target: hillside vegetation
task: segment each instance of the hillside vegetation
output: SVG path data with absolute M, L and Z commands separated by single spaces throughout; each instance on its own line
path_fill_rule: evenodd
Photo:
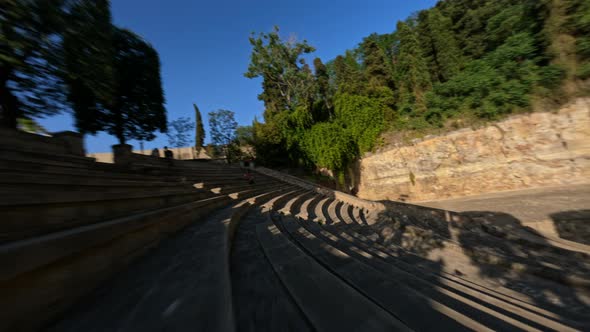
M 583 0 L 447 0 L 398 22 L 393 33 L 368 35 L 354 48 L 325 63 L 317 57 L 313 62 L 313 69 L 305 60 L 315 49 L 305 41 L 281 40 L 278 28 L 271 32 L 251 36 L 252 52 L 250 65 L 245 75 L 250 78 L 261 77 L 263 90 L 259 97 L 265 103 L 264 122 L 253 122 L 254 142 L 259 161 L 272 166 L 303 166 L 311 169 L 326 168 L 335 172 L 342 181 L 344 172 L 351 163 L 364 153 L 373 149 L 388 135 L 421 134 L 466 126 L 474 123 L 495 120 L 512 113 L 526 111 L 538 105 L 555 105 L 575 94 L 584 94 L 584 84 L 590 76 L 590 2 Z

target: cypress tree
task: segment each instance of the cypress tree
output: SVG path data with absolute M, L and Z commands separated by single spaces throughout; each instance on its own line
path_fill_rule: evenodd
M 362 43 L 364 71 L 370 86 L 390 86 L 391 82 L 391 74 L 385 58 L 385 53 L 373 39 L 367 39 Z
M 205 137 L 205 133 L 203 125 L 201 113 L 196 104 L 193 104 L 193 105 L 195 112 L 196 123 L 195 142 L 195 146 L 197 153 L 197 157 L 200 152 L 200 151 L 203 146 Z
M 399 98 L 398 105 L 401 109 L 409 107 L 423 113 L 426 109 L 425 92 L 431 88 L 431 81 L 427 66 L 415 31 L 407 24 L 400 21 L 397 25 L 397 31 L 400 42 L 396 66 L 397 78 L 399 89 Z
M 335 81 L 338 91 L 354 94 L 362 94 L 363 86 L 363 78 L 358 64 L 352 52 L 347 50 L 344 56 L 337 56 L 334 61 Z
M 332 94 L 330 90 L 329 77 L 327 67 L 323 63 L 320 58 L 315 58 L 313 63 L 315 71 L 314 75 L 315 79 L 315 83 L 317 91 L 316 101 L 314 105 L 314 121 L 323 121 L 327 119 L 331 116 L 332 110 Z
M 452 26 L 450 19 L 442 15 L 436 7 L 425 12 L 425 17 L 421 24 L 425 30 L 421 36 L 426 36 L 422 39 L 426 45 L 422 48 L 431 52 L 430 59 L 432 66 L 433 78 L 437 78 L 440 81 L 446 81 L 459 72 L 462 66 L 462 55 L 454 35 L 451 30 Z

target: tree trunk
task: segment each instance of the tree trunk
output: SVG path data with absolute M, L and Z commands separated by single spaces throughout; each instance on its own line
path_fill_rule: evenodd
M 10 69 L 6 67 L 0 67 L 0 107 L 1 111 L 0 124 L 1 126 L 13 129 L 17 128 L 18 100 L 10 91 L 7 86 L 9 77 Z
M 115 131 L 115 135 L 119 141 L 119 144 L 125 144 L 126 138 L 125 140 L 124 129 L 123 117 L 121 113 L 122 112 L 116 111 Z

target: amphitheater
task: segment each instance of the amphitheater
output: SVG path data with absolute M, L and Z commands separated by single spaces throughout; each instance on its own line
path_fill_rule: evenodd
M 558 238 L 547 238 L 516 224 L 494 224 L 493 220 L 391 201 L 369 202 L 261 167 L 253 168 L 254 182 L 248 182 L 241 167 L 194 160 L 166 160 L 120 151 L 113 164 L 101 163 L 84 156 L 81 138 L 72 133 L 44 137 L 0 130 L 1 205 L 0 260 L 0 331 L 378 331 L 407 330 L 425 331 L 498 330 L 561 331 L 590 330 L 590 251 L 587 245 Z

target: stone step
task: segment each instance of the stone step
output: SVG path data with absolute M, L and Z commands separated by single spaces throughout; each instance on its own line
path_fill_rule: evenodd
M 331 203 L 333 199 L 329 197 L 325 197 L 319 201 L 315 206 L 313 211 L 313 217 L 310 217 L 309 219 L 317 222 L 324 223 L 326 222 L 327 218 L 325 214 L 324 213 L 324 207 Z
M 87 176 L 108 177 L 145 178 L 149 177 L 160 178 L 178 178 L 183 177 L 199 178 L 205 176 L 209 176 L 213 177 L 218 176 L 222 177 L 229 175 L 243 176 L 243 172 L 238 169 L 222 167 L 215 169 L 204 169 L 200 170 L 196 169 L 158 168 L 144 169 L 146 170 L 135 169 L 121 165 L 113 164 L 97 163 L 93 162 L 85 165 L 47 161 L 25 160 L 0 159 L 0 172 L 17 170 L 26 173 L 43 173 Z
M 32 197 L 22 197 L 18 200 L 18 204 L 6 205 L 13 202 L 5 200 L 0 208 L 0 213 L 2 217 L 2 229 L 0 233 L 0 242 L 12 241 L 59 230 L 89 224 L 144 211 L 155 210 L 165 207 L 203 199 L 214 196 L 212 192 L 192 189 L 133 193 L 127 192 L 112 193 L 98 192 L 74 192 L 67 194 L 49 194 L 43 202 L 41 200 L 25 201 Z
M 337 212 L 337 208 L 343 203 L 335 199 L 331 200 L 330 204 L 325 207 L 323 212 L 325 217 L 324 218 L 326 223 L 329 224 L 333 224 L 341 222 L 343 222 L 338 216 Z
M 73 175 L 85 177 L 91 177 L 110 178 L 115 179 L 119 178 L 130 179 L 142 179 L 154 177 L 161 179 L 166 179 L 171 178 L 176 179 L 180 176 L 162 176 L 145 173 L 140 173 L 118 165 L 97 163 L 91 164 L 84 168 L 78 167 L 50 165 L 32 162 L 10 161 L 0 160 L 0 173 L 16 171 L 26 174 L 68 175 Z
M 257 234 L 265 255 L 271 263 L 274 271 L 278 276 L 295 302 L 316 330 L 323 331 L 353 330 L 362 331 L 410 331 L 407 326 L 336 277 L 290 242 L 275 226 L 270 223 L 257 225 Z
M 478 330 L 484 329 L 479 324 L 495 330 L 530 329 L 540 329 L 548 327 L 562 331 L 572 331 L 573 327 L 565 325 L 559 322 L 540 316 L 534 312 L 517 307 L 510 307 L 510 303 L 492 298 L 486 298 L 486 294 L 468 288 L 442 283 L 429 271 L 413 269 L 409 271 L 401 269 L 397 262 L 386 262 L 363 247 L 359 247 L 356 242 L 350 242 L 327 231 L 329 226 L 323 230 L 319 225 L 307 222 L 303 222 L 308 230 L 321 239 L 355 259 L 381 271 L 397 285 L 405 285 L 424 295 L 429 299 L 426 303 L 437 303 L 434 307 L 442 311 L 446 315 L 459 322 L 466 323 L 465 319 L 477 321 L 475 326 L 473 321 L 469 322 L 468 328 Z M 307 234 L 307 239 L 313 238 Z M 327 248 L 325 243 L 322 248 Z
M 432 294 L 424 294 L 408 286 L 400 276 L 398 271 L 393 270 L 386 274 L 352 257 L 332 245 L 339 240 L 332 238 L 332 242 L 324 242 L 325 238 L 319 239 L 316 234 L 298 224 L 296 220 L 285 216 L 282 220 L 287 231 L 291 234 L 292 238 L 308 251 L 311 256 L 357 290 L 396 317 L 413 330 L 436 330 L 459 331 L 475 330 L 480 331 L 491 331 L 491 328 L 468 317 L 477 317 L 482 315 L 474 311 L 470 313 L 480 315 L 470 316 L 460 314 Z M 306 222 L 315 232 L 320 233 L 321 229 L 316 223 Z M 506 329 L 510 325 L 496 324 L 491 327 Z
M 305 219 L 309 219 L 313 220 L 314 217 L 315 219 L 315 207 L 318 203 L 320 201 L 326 197 L 322 195 L 317 194 L 309 198 L 305 201 L 303 202 L 301 206 L 300 211 L 297 215 L 299 217 Z
M 175 181 L 184 180 L 188 181 L 211 180 L 222 180 L 230 178 L 237 179 L 244 179 L 243 173 L 238 172 L 228 172 L 218 173 L 220 172 L 210 173 L 200 172 L 196 174 L 192 174 L 183 172 L 158 174 L 154 173 L 144 173 L 138 172 L 134 173 L 122 172 L 118 172 L 106 170 L 97 170 L 66 167 L 53 167 L 50 169 L 29 169 L 23 168 L 19 169 L 15 164 L 11 168 L 7 168 L 0 170 L 0 174 L 6 174 L 4 177 L 11 174 L 25 176 L 42 176 L 62 178 L 70 178 L 74 176 L 91 180 L 95 178 L 105 180 L 116 180 L 118 179 L 131 181 L 135 180 L 140 181 Z M 264 179 L 264 177 L 258 177 L 258 179 Z
M 582 253 L 569 251 L 561 248 L 551 248 L 534 246 L 530 247 L 525 243 L 520 243 L 493 236 L 485 232 L 478 230 L 473 231 L 465 228 L 455 228 L 451 222 L 447 226 L 449 231 L 445 233 L 440 225 L 436 228 L 431 228 L 427 226 L 428 221 L 419 221 L 415 218 L 408 218 L 397 223 L 400 229 L 394 231 L 394 226 L 389 217 L 385 220 L 374 223 L 371 227 L 380 237 L 380 242 L 386 244 L 393 244 L 399 246 L 415 246 L 415 237 L 425 244 L 427 238 L 430 243 L 436 243 L 436 247 L 429 251 L 431 256 L 435 251 L 437 255 L 446 256 L 450 255 L 466 262 L 474 261 L 475 264 L 483 264 L 518 273 L 526 273 L 567 285 L 586 288 L 590 288 L 590 260 Z
M 150 254 L 104 284 L 98 291 L 92 294 L 91 302 L 81 304 L 48 330 L 52 331 L 158 330 L 193 330 L 232 331 L 234 327 L 230 278 L 228 262 L 231 240 L 230 229 L 235 228 L 251 208 L 252 204 L 257 204 L 261 197 L 250 197 L 242 201 L 236 201 L 222 209 L 208 215 L 190 226 L 169 240 L 164 242 Z
M 283 208 L 288 201 L 306 191 L 304 189 L 297 186 L 290 185 L 291 191 L 272 200 L 263 205 L 263 211 L 274 210 L 278 210 Z
M 130 197 L 145 195 L 155 195 L 181 191 L 184 192 L 204 192 L 210 190 L 200 189 L 196 188 L 188 183 L 169 183 L 168 185 L 156 186 L 139 186 L 131 185 L 125 186 L 121 185 L 115 186 L 96 186 L 74 185 L 68 186 L 64 185 L 60 186 L 38 185 L 24 185 L 20 186 L 16 184 L 2 186 L 0 193 L 0 206 L 13 206 L 62 203 L 101 199 L 107 199 L 110 197 L 123 197 L 127 194 Z
M 282 200 L 284 196 L 285 197 L 290 195 L 298 191 L 300 189 L 299 188 L 292 186 L 288 186 L 286 191 L 285 191 L 279 195 L 276 196 L 271 199 L 264 204 L 262 204 L 260 208 L 264 211 L 271 209 L 275 205 L 277 201 Z
M 256 229 L 258 225 L 267 223 L 267 213 L 254 207 L 240 223 L 235 237 L 230 261 L 235 323 L 238 330 L 247 331 L 314 331 L 279 279 L 265 255 L 257 237 Z M 272 206 L 273 202 L 269 201 L 264 206 Z
M 302 204 L 310 198 L 318 194 L 314 191 L 308 191 L 302 195 L 298 196 L 296 200 L 292 203 L 288 211 L 285 211 L 285 214 L 290 215 L 292 215 L 297 216 L 295 215 L 301 214 L 300 213 L 302 209 Z
M 247 186 L 254 186 L 269 185 L 279 183 L 283 183 L 277 180 L 269 179 L 260 179 L 251 183 L 246 179 L 240 177 L 238 178 L 227 178 L 220 180 L 209 180 L 205 179 L 204 181 L 195 183 L 194 186 L 197 188 L 206 188 L 210 189 L 219 188 L 229 187 L 238 185 Z
M 296 203 L 297 202 L 310 193 L 310 191 L 302 188 L 302 190 L 297 192 L 297 195 L 294 195 L 290 197 L 289 198 L 283 205 L 279 207 L 275 207 L 274 210 L 276 210 L 281 213 L 288 215 L 291 214 L 291 211 Z
M 458 270 L 451 266 L 436 261 L 432 261 L 398 247 L 391 247 L 382 245 L 357 232 L 357 229 L 366 227 L 350 225 L 324 226 L 327 231 L 347 242 L 351 243 L 397 267 L 422 278 L 426 278 L 432 282 L 441 282 L 446 287 L 450 287 L 456 291 L 469 293 L 469 289 L 477 290 L 477 294 L 470 294 L 475 298 L 498 299 L 516 306 L 559 321 L 565 317 L 570 317 L 563 321 L 571 326 L 580 325 L 575 321 L 584 321 L 585 314 L 578 313 L 578 311 L 590 313 L 587 307 L 578 305 L 574 303 L 568 304 L 566 308 L 558 306 L 544 299 L 545 295 L 538 297 L 529 297 L 495 283 L 491 283 L 481 277 L 473 278 L 462 273 L 460 277 L 456 275 Z M 540 309 L 540 305 L 548 310 Z M 521 279 L 523 283 L 527 279 Z M 518 312 L 517 308 L 512 311 Z
M 278 186 L 287 185 L 280 182 L 272 182 L 261 184 L 260 185 L 256 183 L 251 184 L 242 182 L 238 182 L 240 183 L 229 184 L 221 186 L 217 186 L 209 190 L 217 194 L 228 194 L 232 193 L 251 189 Z
M 269 191 L 273 191 L 283 189 L 293 189 L 292 185 L 281 183 L 271 185 L 267 186 L 262 186 L 250 187 L 245 189 L 241 188 L 240 190 L 229 191 L 226 195 L 234 199 L 241 199 L 258 195 L 262 194 Z
M 143 254 L 147 249 L 155 246 L 163 237 L 184 227 L 197 219 L 204 219 L 213 211 L 231 203 L 233 199 L 228 195 L 179 205 L 86 226 L 48 234 L 31 239 L 7 243 L 0 246 L 0 287 L 7 287 L 13 289 L 9 297 L 20 299 L 14 310 L 0 314 L 0 330 L 5 326 L 26 326 L 56 315 L 73 302 L 72 298 L 78 298 L 90 290 L 114 272 L 126 265 L 130 260 Z M 233 211 L 238 211 L 255 203 L 263 197 L 271 197 L 275 190 L 287 190 L 294 187 L 283 184 L 280 186 L 252 189 L 235 193 Z M 212 318 L 216 323 L 227 322 L 227 315 L 222 317 L 207 314 L 207 317 L 200 317 L 200 322 L 209 322 Z M 63 292 L 60 285 L 77 284 L 75 291 Z M 42 312 L 36 319 L 25 323 L 24 318 L 36 311 Z M 232 304 L 226 297 L 218 302 L 223 306 Z M 24 289 L 17 286 L 22 284 L 33 285 Z M 238 200 L 247 200 L 249 204 L 238 204 Z M 199 298 L 199 302 L 207 306 L 211 304 Z M 49 304 L 58 301 L 59 305 L 48 308 Z M 228 221 L 224 227 L 230 227 L 232 223 Z M 38 297 L 39 292 L 43 293 L 45 297 Z M 221 314 L 218 307 L 214 313 Z M 200 242 L 196 245 L 203 246 L 205 242 Z M 167 321 L 162 324 L 175 325 Z M 121 292 L 116 295 L 120 301 Z M 7 303 L 0 303 L 4 308 Z M 176 312 L 171 304 L 171 311 Z M 189 281 L 194 286 L 194 280 Z
M 28 151 L 14 148 L 10 146 L 4 146 L 0 144 L 1 146 L 0 160 L 14 161 L 12 160 L 21 161 L 26 161 L 42 163 L 68 165 L 74 167 L 86 167 L 90 164 L 95 163 L 94 158 L 89 158 L 84 156 L 80 156 L 68 154 L 54 153 L 46 153 L 38 151 Z
M 206 218 L 213 211 L 229 203 L 229 197 L 218 197 L 206 200 L 135 215 L 102 223 L 50 234 L 30 240 L 11 243 L 0 246 L 0 287 L 3 291 L 3 295 L 0 299 L 0 307 L 5 308 L 0 314 L 0 330 L 38 330 L 42 324 L 59 315 L 79 298 L 128 265 L 130 261 L 144 254 L 147 250 L 156 246 L 161 239 L 197 220 Z M 117 295 L 126 294 L 130 288 Z M 126 308 L 125 312 L 133 312 Z
M 135 214 L 103 222 L 82 226 L 67 230 L 50 233 L 31 239 L 12 242 L 0 245 L 0 281 L 12 278 L 20 274 L 37 268 L 89 248 L 103 244 L 117 237 L 140 229 L 149 225 L 160 225 L 165 228 L 169 227 L 173 228 L 177 224 L 182 224 L 183 219 L 179 217 L 208 206 L 220 206 L 231 201 L 230 197 L 220 196 L 202 200 Z
M 341 203 L 339 207 L 341 208 L 337 210 L 338 215 L 343 223 L 347 224 L 351 224 L 355 223 L 354 219 L 352 212 L 354 208 L 354 207 L 351 206 L 345 203 Z

